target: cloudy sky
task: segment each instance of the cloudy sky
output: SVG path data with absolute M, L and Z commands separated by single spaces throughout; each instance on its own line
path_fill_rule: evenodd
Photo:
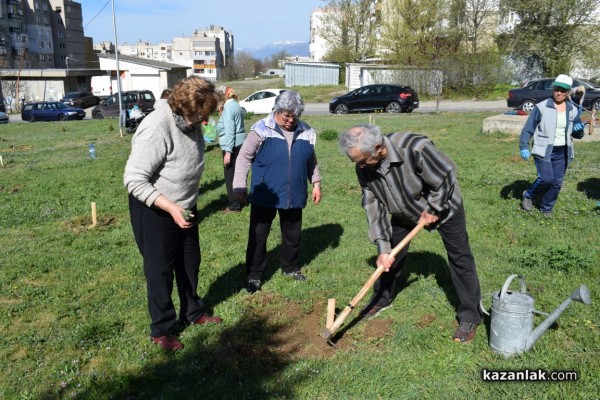
M 154 44 L 169 42 L 176 36 L 191 36 L 195 30 L 213 25 L 222 26 L 233 33 L 236 49 L 246 48 L 250 49 L 285 40 L 305 42 L 310 41 L 310 15 L 313 10 L 326 4 L 323 0 L 215 0 L 211 1 L 193 0 L 114 0 L 118 42 L 133 44 L 140 40 Z M 84 33 L 93 38 L 94 42 L 107 41 L 115 42 L 114 37 L 112 9 L 113 0 L 76 0 L 82 4 Z

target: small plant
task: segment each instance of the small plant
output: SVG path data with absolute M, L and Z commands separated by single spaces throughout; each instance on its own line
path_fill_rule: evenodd
M 62 125 L 60 130 L 62 131 L 60 132 L 66 132 L 67 130 L 66 126 Z
M 319 138 L 326 141 L 333 141 L 337 140 L 338 136 L 338 132 L 336 130 L 332 129 L 325 129 L 319 134 Z
M 244 115 L 244 119 L 248 120 L 253 118 L 254 117 L 254 113 L 252 112 L 248 112 Z
M 113 132 L 114 131 L 114 127 L 112 124 L 108 126 L 108 128 L 109 132 Z

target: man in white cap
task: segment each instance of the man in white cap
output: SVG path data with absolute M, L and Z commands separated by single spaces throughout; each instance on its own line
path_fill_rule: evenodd
M 583 127 L 578 111 L 572 103 L 567 101 L 573 82 L 572 77 L 562 74 L 557 76 L 553 84 L 553 93 L 552 97 L 537 104 L 532 111 L 521 133 L 519 147 L 521 156 L 526 162 L 533 154 L 537 172 L 537 178 L 529 189 L 524 191 L 521 206 L 524 211 L 528 212 L 532 210 L 535 197 L 541 197 L 540 211 L 543 217 L 550 217 L 561 189 L 566 169 L 574 155 L 573 138 L 580 139 L 584 136 Z M 530 145 L 533 137 L 533 143 L 530 151 Z

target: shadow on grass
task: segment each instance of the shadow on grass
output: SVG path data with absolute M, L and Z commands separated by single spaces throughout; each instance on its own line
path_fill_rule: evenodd
M 286 353 L 279 351 L 283 339 L 276 339 L 279 333 L 286 328 L 284 324 L 275 324 L 249 310 L 236 325 L 223 330 L 215 343 L 211 341 L 207 330 L 199 328 L 185 339 L 185 349 L 175 354 L 165 352 L 156 346 L 146 355 L 153 358 L 143 369 L 132 373 L 125 372 L 102 381 L 91 382 L 88 388 L 77 390 L 77 394 L 73 395 L 68 386 L 59 393 L 49 391 L 41 398 L 64 399 L 174 399 L 250 399 L 293 398 L 295 386 L 307 379 L 306 373 L 296 371 L 291 379 L 282 376 L 290 361 Z
M 209 191 L 211 191 L 217 189 L 225 185 L 225 180 L 223 179 L 214 179 L 208 182 L 202 182 L 199 189 L 200 195 Z
M 510 184 L 503 187 L 500 192 L 501 199 L 511 199 L 522 200 L 523 192 L 528 189 L 531 185 L 535 177 L 536 176 L 532 175 L 532 181 L 518 180 Z M 534 171 L 531 173 L 533 174 L 536 172 Z
M 228 202 L 227 196 L 223 194 L 217 199 L 212 201 L 204 206 L 198 210 L 197 214 L 197 219 L 198 223 L 200 223 L 212 214 L 217 213 L 224 209 L 227 206 Z
M 459 303 L 451 278 L 450 272 L 447 260 L 439 255 L 431 252 L 409 252 L 405 261 L 404 267 L 398 279 L 396 286 L 396 292 L 393 299 L 404 289 L 408 287 L 422 277 L 434 276 L 438 285 L 443 291 L 447 299 L 454 309 L 457 310 Z M 357 314 L 354 319 L 335 334 L 331 341 L 336 342 L 345 332 L 351 329 L 362 320 L 361 316 Z M 369 264 L 375 265 L 376 255 L 369 260 Z M 369 302 L 362 300 L 360 309 Z M 418 277 L 412 276 L 410 275 L 417 275 Z M 370 293 L 372 294 L 372 288 Z
M 577 190 L 584 193 L 589 199 L 596 200 L 600 200 L 600 178 L 589 178 L 577 184 Z
M 340 224 L 324 224 L 319 226 L 308 228 L 302 230 L 302 239 L 300 251 L 300 267 L 307 265 L 318 255 L 329 248 L 336 248 L 339 244 L 339 239 L 344 231 Z M 237 264 L 225 273 L 218 277 L 214 283 L 210 286 L 206 294 L 203 298 L 209 307 L 219 304 L 238 292 L 245 286 L 246 280 L 246 268 L 245 264 Z M 281 245 L 279 245 L 267 252 L 267 260 L 268 266 L 263 277 L 263 282 L 269 281 L 274 274 L 281 269 L 279 261 L 280 257 Z M 272 229 L 279 229 L 277 224 L 273 225 Z

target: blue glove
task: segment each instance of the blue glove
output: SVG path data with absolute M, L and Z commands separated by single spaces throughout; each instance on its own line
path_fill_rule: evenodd
M 573 132 L 583 131 L 582 130 L 584 129 L 584 125 L 581 123 L 575 123 L 573 126 Z
M 520 150 L 520 154 L 523 160 L 527 161 L 529 159 L 530 155 L 530 153 L 528 149 L 522 149 L 524 150 Z

